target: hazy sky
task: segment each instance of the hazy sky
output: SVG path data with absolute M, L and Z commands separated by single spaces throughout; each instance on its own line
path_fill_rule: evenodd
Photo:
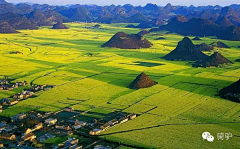
M 61 5 L 72 4 L 89 4 L 106 5 L 116 4 L 115 5 L 121 4 L 119 5 L 127 4 L 140 5 L 144 5 L 147 3 L 153 3 L 162 6 L 168 4 L 166 3 L 170 3 L 174 5 L 185 5 L 190 6 L 188 5 L 193 5 L 197 6 L 202 5 L 206 6 L 207 5 L 221 5 L 223 6 L 233 4 L 240 4 L 240 0 L 6 0 L 9 2 L 14 2 L 12 3 L 21 2 L 27 2 L 45 4 Z

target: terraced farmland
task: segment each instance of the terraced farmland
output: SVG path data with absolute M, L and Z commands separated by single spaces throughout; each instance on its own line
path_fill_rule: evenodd
M 166 61 L 161 58 L 175 48 L 177 44 L 183 37 L 175 34 L 164 34 L 165 40 L 155 40 L 162 33 L 145 35 L 145 37 L 155 45 L 148 49 L 129 50 L 125 49 L 105 48 L 101 48 L 101 45 L 110 39 L 117 32 L 122 31 L 129 33 L 138 33 L 139 29 L 130 29 L 122 27 L 126 24 L 101 25 L 104 29 L 89 29 L 85 28 L 95 24 L 77 23 L 68 23 L 69 30 L 55 30 L 44 27 L 38 30 L 21 30 L 19 34 L 1 34 L 0 37 L 0 74 L 2 77 L 7 76 L 11 79 L 18 81 L 26 81 L 32 84 L 41 84 L 56 85 L 56 87 L 47 91 L 38 93 L 37 97 L 28 99 L 20 102 L 16 105 L 4 110 L 0 115 L 9 117 L 22 112 L 27 112 L 32 110 L 49 111 L 57 111 L 67 107 L 72 107 L 77 110 L 82 111 L 88 111 L 99 114 L 82 114 L 82 119 L 89 118 L 98 118 L 104 115 L 115 111 L 119 111 L 138 114 L 137 118 L 121 125 L 119 125 L 100 134 L 100 136 L 109 140 L 139 147 L 152 148 L 239 148 L 240 144 L 240 104 L 223 99 L 217 96 L 218 90 L 235 82 L 240 78 L 240 63 L 234 61 L 240 58 L 239 42 L 229 41 L 222 41 L 231 47 L 231 49 L 216 49 L 205 54 L 211 55 L 215 51 L 219 52 L 235 64 L 217 68 L 213 67 L 209 68 L 194 68 L 188 62 L 178 61 Z M 150 88 L 134 90 L 128 88 L 131 82 L 143 71 L 159 84 Z M 225 132 L 223 133 L 231 132 L 234 136 L 228 140 L 223 141 L 217 140 L 211 143 L 202 140 L 201 136 L 204 131 L 208 131 L 216 137 L 218 133 Z M 5 98 L 14 95 L 17 91 L 14 90 L 10 91 L 0 91 L 0 97 Z M 206 43 L 211 43 L 218 40 L 206 37 L 199 41 L 195 41 L 195 44 Z M 21 53 L 15 54 L 11 53 L 18 50 Z

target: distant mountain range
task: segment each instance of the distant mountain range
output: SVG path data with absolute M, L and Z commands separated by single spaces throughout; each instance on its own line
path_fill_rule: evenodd
M 47 26 L 56 24 L 58 22 L 70 22 L 74 21 L 108 23 L 140 23 L 143 25 L 138 27 L 145 28 L 141 26 L 154 27 L 151 31 L 166 30 L 170 32 L 175 32 L 184 35 L 207 36 L 217 36 L 218 38 L 230 40 L 239 40 L 240 12 L 240 5 L 233 5 L 225 7 L 218 6 L 197 6 L 199 7 L 191 6 L 173 6 L 169 3 L 164 7 L 158 6 L 155 4 L 148 4 L 144 7 L 140 6 L 135 6 L 128 4 L 121 6 L 112 5 L 108 6 L 86 5 L 78 5 L 80 4 L 65 6 L 55 6 L 44 4 L 43 5 L 37 4 L 29 4 L 25 3 L 13 4 L 7 2 L 3 0 L 0 0 L 0 21 L 8 22 L 10 26 L 16 29 L 35 29 L 39 26 Z M 222 34 L 218 33 L 225 32 Z

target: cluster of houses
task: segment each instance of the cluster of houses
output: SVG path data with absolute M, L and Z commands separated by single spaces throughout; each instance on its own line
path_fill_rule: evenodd
M 80 145 L 78 145 L 79 140 L 75 138 L 68 138 L 68 140 L 67 140 L 57 146 L 60 148 L 65 149 L 80 149 L 83 147 Z
M 14 99 L 19 100 L 26 99 L 32 96 L 33 94 L 34 96 L 34 93 L 42 91 L 48 90 L 54 87 L 55 86 L 41 85 L 33 85 L 30 89 L 22 91 L 21 93 L 18 93 L 13 96 Z
M 13 99 L 20 101 L 21 100 L 26 99 L 32 96 L 33 94 L 34 96 L 34 92 L 26 90 L 27 91 L 23 91 L 20 93 L 18 93 L 13 96 Z
M 28 113 L 21 113 L 17 115 L 11 117 L 11 119 L 8 123 L 3 121 L 4 122 L 0 122 L 0 141 L 2 140 L 6 140 L 11 141 L 16 143 L 15 146 L 22 146 L 27 142 L 43 142 L 51 138 L 55 138 L 57 134 L 58 135 L 72 135 L 73 131 L 77 130 L 82 127 L 87 125 L 87 123 L 76 119 L 72 119 L 60 120 L 58 118 L 54 118 L 56 113 L 50 112 L 38 112 L 32 111 Z M 78 139 L 72 138 L 69 137 L 68 140 L 65 141 L 59 144 L 57 148 L 62 148 L 67 149 L 69 148 L 74 149 L 78 149 L 82 148 L 82 146 L 78 144 Z M 31 128 L 27 128 L 22 131 L 21 132 L 20 136 L 19 136 L 18 137 L 15 132 L 18 132 L 17 134 L 19 134 L 19 132 L 27 123 L 26 119 L 34 120 L 38 120 L 40 121 L 36 125 Z M 38 136 L 35 132 L 40 132 L 39 131 L 47 132 Z M 71 108 L 66 108 L 66 110 L 68 109 L 69 110 Z
M 23 91 L 20 93 L 15 94 L 11 100 L 7 98 L 2 98 L 0 101 L 0 112 L 3 112 L 3 106 L 12 106 L 18 104 L 18 102 L 24 99 L 26 99 L 32 96 L 33 94 L 34 96 L 34 93 L 30 91 Z
M 54 87 L 54 85 L 34 85 L 28 90 L 32 92 L 37 92 L 44 91 L 48 90 Z
M 19 87 L 27 85 L 27 82 L 26 81 L 22 82 L 11 83 L 8 79 L 2 79 L 4 80 L 0 80 L 0 90 L 7 90 L 8 91 Z
M 122 115 L 118 115 L 116 119 L 113 119 L 106 123 L 107 119 L 101 122 L 100 121 L 96 122 L 97 120 L 90 122 L 81 121 L 74 117 L 64 118 L 58 116 L 59 112 L 40 112 L 32 111 L 28 113 L 21 113 L 17 115 L 13 116 L 7 121 L 0 121 L 0 142 L 2 141 L 4 143 L 1 148 L 5 148 L 6 142 L 10 142 L 12 147 L 14 148 L 18 146 L 25 147 L 30 145 L 28 144 L 37 144 L 44 145 L 47 140 L 52 138 L 61 137 L 67 137 L 68 139 L 63 141 L 62 143 L 52 144 L 51 148 L 74 149 L 80 149 L 84 146 L 80 143 L 78 138 L 74 138 L 73 135 L 82 135 L 86 136 L 93 137 L 92 135 L 96 135 L 103 131 L 104 131 L 112 127 L 126 122 L 132 119 L 136 118 L 137 115 L 132 113 L 126 116 L 122 113 Z M 59 111 L 67 112 L 71 113 L 72 112 L 77 112 L 72 108 L 65 108 Z M 95 148 L 102 148 L 98 145 L 95 145 Z M 93 129 L 98 128 L 100 129 Z
M 17 115 L 11 117 L 11 120 L 8 122 L 4 121 L 0 122 L 0 142 L 3 141 L 14 143 L 15 146 L 23 146 L 28 142 L 34 143 L 47 141 L 47 139 L 54 138 L 59 134 L 63 134 L 69 135 L 69 132 L 77 129 L 87 124 L 85 123 L 87 122 L 83 122 L 76 120 L 67 120 L 63 123 L 66 125 L 61 125 L 61 122 L 58 123 L 58 119 L 56 118 L 50 117 L 55 115 L 51 112 L 43 112 L 39 113 L 39 112 L 32 111 L 28 113 L 21 113 Z M 65 148 L 78 149 L 82 148 L 82 146 L 78 144 L 78 139 L 72 138 L 70 138 L 57 146 L 59 146 L 59 148 Z M 26 129 L 26 126 L 29 122 L 26 120 L 35 120 L 39 123 L 36 124 L 32 127 L 27 127 Z M 37 135 L 35 134 L 39 134 L 39 132 L 44 132 L 44 134 L 40 133 L 41 135 Z M 59 133 L 59 131 L 64 131 L 61 133 Z M 68 126 L 64 126 L 67 125 L 68 123 Z M 52 134 L 55 133 L 56 135 Z
M 2 98 L 0 101 L 0 113 L 3 112 L 3 106 L 12 106 L 18 104 L 19 101 L 27 99 L 31 97 L 36 93 L 42 91 L 48 90 L 54 87 L 55 86 L 43 85 L 32 85 L 30 89 L 22 91 L 21 93 L 16 93 L 11 100 L 7 98 Z M 22 82 L 18 82 L 13 85 L 16 87 L 23 86 L 27 85 L 26 81 Z M 4 84 L 10 82 L 7 80 L 0 80 L 0 84 Z
M 24 141 L 28 141 L 29 139 L 32 143 L 34 140 L 35 138 L 36 140 L 36 135 L 34 134 L 34 130 L 35 131 L 39 130 L 43 128 L 43 123 L 40 123 L 36 125 L 31 129 L 32 128 L 28 128 L 22 136 L 21 139 Z
M 137 115 L 133 113 L 132 113 L 127 116 L 125 116 L 119 119 L 114 119 L 106 123 L 101 126 L 99 127 L 101 128 L 96 128 L 90 131 L 89 134 L 92 135 L 96 135 L 106 130 L 119 124 L 121 124 L 133 119 L 137 117 Z
M 22 82 L 11 83 L 7 78 L 6 79 L 0 80 L 0 90 L 7 90 L 7 91 L 23 86 L 27 85 L 27 82 L 26 81 Z M 15 99 L 11 100 L 10 100 L 7 98 L 2 98 L 0 101 L 0 113 L 3 112 L 3 106 L 8 105 L 6 106 L 11 106 L 17 104 L 19 101 Z
M 105 28 L 101 28 L 101 25 L 97 24 L 95 25 L 90 27 L 86 26 L 83 28 L 88 29 L 96 29 L 107 30 Z

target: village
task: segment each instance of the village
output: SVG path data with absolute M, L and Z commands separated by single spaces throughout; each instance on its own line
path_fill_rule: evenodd
M 14 94 L 12 97 L 6 98 L 2 98 L 0 101 L 0 113 L 2 113 L 4 109 L 9 108 L 7 107 L 12 106 L 17 104 L 22 100 L 24 100 L 34 96 L 35 94 L 39 92 L 48 90 L 54 87 L 53 85 L 32 85 L 29 89 L 25 89 L 23 90 L 19 93 Z M 0 80 L 0 91 L 8 91 L 19 88 L 19 87 L 23 87 L 28 85 L 26 81 L 13 83 L 9 79 L 5 78 L 6 79 Z
M 0 117 L 1 120 L 0 125 L 0 148 L 24 148 L 28 149 L 33 148 L 46 148 L 79 149 L 84 148 L 105 149 L 118 148 L 121 144 L 114 143 L 101 140 L 98 136 L 100 133 L 117 125 L 120 125 L 134 119 L 137 115 L 132 113 L 130 114 L 119 112 L 115 112 L 111 113 L 105 118 L 101 119 L 97 119 L 82 121 L 78 120 L 78 117 L 81 117 L 81 111 L 76 111 L 72 108 L 68 107 L 56 112 L 42 112 L 32 111 L 28 113 L 21 113 L 10 118 Z M 65 116 L 74 115 L 74 116 L 67 118 Z
M 9 79 L 6 77 L 5 78 L 5 79 L 0 80 L 0 90 L 5 90 L 9 91 L 16 88 L 27 85 L 27 82 L 26 81 L 22 82 L 11 83 Z
M 0 117 L 0 148 L 22 148 L 26 149 L 37 148 L 46 148 L 79 149 L 83 148 L 106 149 L 117 148 L 122 145 L 111 142 L 107 142 L 99 138 L 98 135 L 103 132 L 113 127 L 127 122 L 132 119 L 136 118 L 137 115 L 133 113 L 114 112 L 107 115 L 103 118 L 97 119 L 91 118 L 87 118 L 82 114 L 87 112 L 73 110 L 75 109 L 71 107 L 67 107 L 56 112 L 47 112 L 33 111 L 26 113 L 21 113 L 10 118 L 6 117 Z M 19 93 L 17 93 L 12 96 L 8 98 L 2 98 L 0 101 L 0 112 L 3 112 L 3 110 L 8 108 L 17 104 L 21 101 L 29 98 L 33 98 L 39 92 L 45 91 L 50 89 L 55 86 L 49 85 L 31 85 L 28 89 L 24 89 Z M 3 79 L 5 80 L 0 80 L 1 85 L 1 89 L 9 91 L 19 87 L 23 87 L 28 85 L 26 81 L 13 83 L 7 79 Z M 83 116 L 86 119 L 82 120 Z M 91 113 L 90 111 L 86 113 Z

